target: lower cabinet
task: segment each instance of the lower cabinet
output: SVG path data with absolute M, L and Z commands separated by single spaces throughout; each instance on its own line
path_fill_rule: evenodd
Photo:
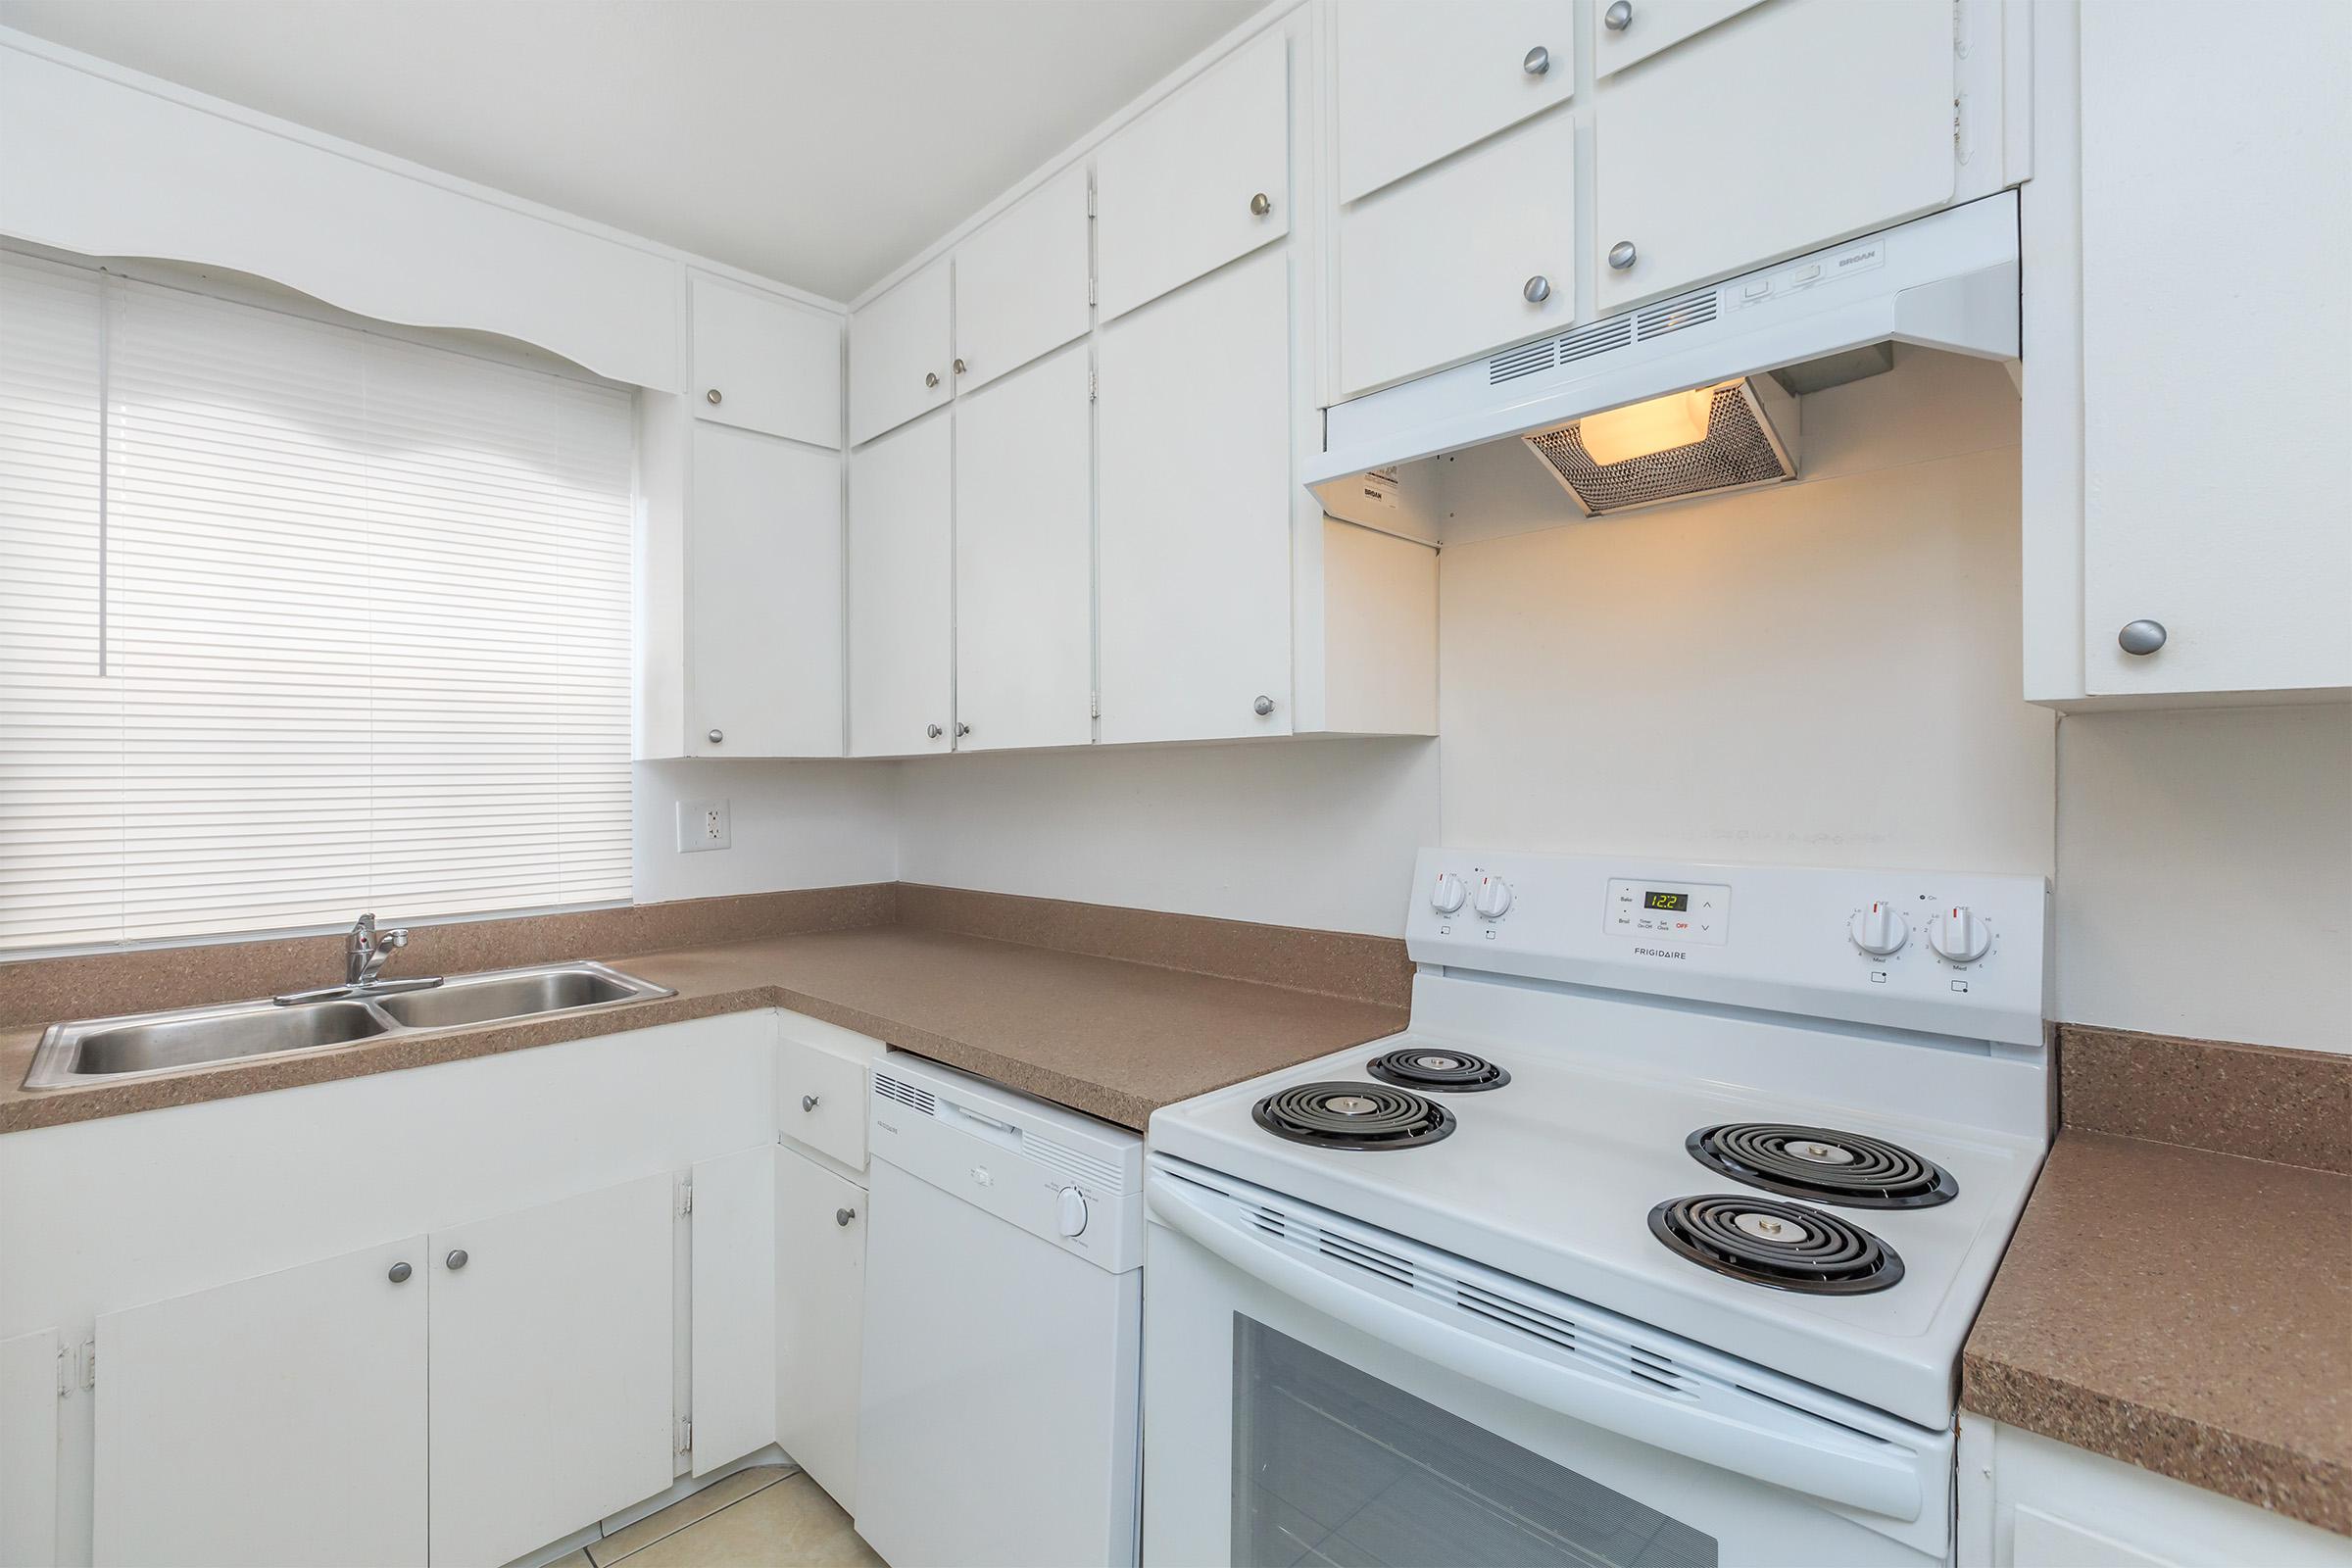
M 789 1148 L 781 1148 L 776 1160 L 776 1437 L 781 1446 L 846 1510 L 854 1514 L 867 1194 L 863 1187 Z

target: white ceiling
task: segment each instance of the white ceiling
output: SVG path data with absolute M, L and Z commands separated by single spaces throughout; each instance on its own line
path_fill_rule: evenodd
M 0 0 L 1 24 L 238 103 L 844 301 L 876 281 L 1255 9 L 1261 0 Z

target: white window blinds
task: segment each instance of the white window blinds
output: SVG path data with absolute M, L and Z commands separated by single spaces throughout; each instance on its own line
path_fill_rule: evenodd
M 629 700 L 632 411 L 625 391 L 276 311 L 0 252 L 0 952 L 342 923 L 367 907 L 404 918 L 625 900 L 630 893 Z

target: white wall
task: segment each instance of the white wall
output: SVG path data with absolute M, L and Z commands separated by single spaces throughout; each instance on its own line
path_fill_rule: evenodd
M 637 762 L 634 767 L 634 898 L 640 903 L 893 880 L 898 872 L 894 771 L 889 763 L 843 761 L 776 762 L 697 760 Z M 676 803 L 711 798 L 730 801 L 731 849 L 684 855 L 676 851 Z
M 2067 717 L 2059 732 L 2057 931 L 2059 1016 L 2067 1021 L 2352 1054 L 2352 707 L 2082 713 Z

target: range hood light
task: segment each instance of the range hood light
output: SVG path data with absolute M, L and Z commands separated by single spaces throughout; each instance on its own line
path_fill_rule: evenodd
M 1698 388 L 1586 416 L 1574 426 L 1584 449 L 1594 464 L 1605 466 L 1695 444 L 1708 437 L 1712 389 Z

